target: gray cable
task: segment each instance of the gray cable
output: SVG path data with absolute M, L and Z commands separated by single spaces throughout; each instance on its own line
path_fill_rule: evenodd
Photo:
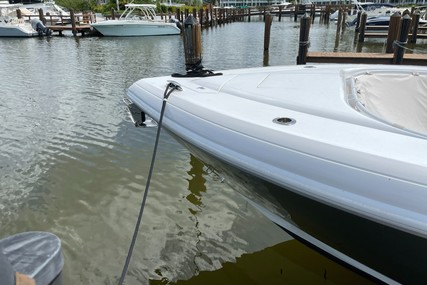
M 169 96 L 174 90 L 179 89 L 179 87 L 172 83 L 169 83 L 165 91 L 160 115 L 154 148 L 150 166 L 149 173 L 147 178 L 146 185 L 138 217 L 135 227 L 131 243 L 128 252 L 125 264 L 123 268 L 121 276 L 118 284 L 121 285 L 123 284 L 128 268 L 136 241 L 138 234 L 139 229 L 147 197 L 154 165 L 160 134 L 164 114 L 167 100 Z

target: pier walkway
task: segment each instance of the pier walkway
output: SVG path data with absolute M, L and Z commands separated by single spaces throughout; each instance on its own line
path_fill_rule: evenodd
M 354 53 L 332 52 L 307 52 L 307 62 L 318 63 L 350 63 L 373 64 L 393 64 L 394 54 L 388 53 Z M 427 65 L 427 54 L 404 54 L 402 64 L 411 65 Z
M 75 35 L 78 33 L 82 35 L 83 36 L 86 34 L 92 34 L 93 32 L 93 28 L 89 25 L 78 25 L 74 26 L 70 25 L 47 25 L 47 29 L 48 28 L 54 32 L 58 32 L 60 36 L 62 36 L 64 31 L 70 31 Z

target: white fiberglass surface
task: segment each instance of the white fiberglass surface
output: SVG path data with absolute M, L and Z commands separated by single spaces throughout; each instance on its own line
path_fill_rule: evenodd
M 421 155 L 424 151 L 425 141 L 415 137 L 356 124 L 356 120 L 365 121 L 373 121 L 350 107 L 344 99 L 344 78 L 339 69 L 312 68 L 306 75 L 317 76 L 315 82 L 325 85 L 320 78 L 321 69 L 326 71 L 324 78 L 334 79 L 337 83 L 329 84 L 329 90 L 336 90 L 329 94 L 329 99 L 325 94 L 316 100 L 313 94 L 297 92 L 297 83 L 289 78 L 302 77 L 301 70 L 282 72 L 270 68 L 263 75 L 261 69 L 252 74 L 238 71 L 226 72 L 224 76 L 198 79 L 176 79 L 161 78 L 144 80 L 139 86 L 156 96 L 145 96 L 146 103 L 151 106 L 155 97 L 160 97 L 163 92 L 159 86 L 165 86 L 165 81 L 174 80 L 184 89 L 172 95 L 168 101 L 165 124 L 180 136 L 206 150 L 210 149 L 216 155 L 232 163 L 236 163 L 250 172 L 257 173 L 278 183 L 282 182 L 320 200 L 327 199 L 336 203 L 350 211 L 354 207 L 370 208 L 365 210 L 384 222 L 411 228 L 415 232 L 419 231 L 418 221 L 425 221 L 424 206 L 416 201 L 424 200 L 425 180 L 424 175 L 425 163 Z M 302 102 L 314 109 L 319 109 L 318 113 L 296 111 L 268 101 L 281 96 L 268 93 L 280 89 L 281 83 L 288 87 L 284 92 L 283 104 L 287 104 L 286 97 L 293 93 L 295 102 Z M 349 117 L 358 118 L 350 124 L 331 114 L 327 116 L 319 116 L 325 112 L 324 106 L 339 113 L 339 106 L 347 108 L 345 112 Z M 282 126 L 273 123 L 273 119 L 279 116 L 289 116 L 297 122 L 291 126 Z M 403 216 L 413 219 L 411 223 L 407 221 L 391 221 L 396 213 L 410 211 Z M 300 82 L 302 89 L 307 90 L 314 87 Z M 334 109 L 324 101 L 330 100 L 338 105 Z M 313 189 L 322 189 L 317 195 Z M 244 78 L 250 78 L 245 85 Z M 287 159 L 277 160 L 279 156 Z M 279 82 L 281 77 L 286 78 Z

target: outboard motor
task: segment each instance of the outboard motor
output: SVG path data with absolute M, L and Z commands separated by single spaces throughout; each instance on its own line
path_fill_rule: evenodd
M 50 36 L 52 33 L 52 31 L 44 25 L 42 21 L 38 19 L 32 19 L 31 22 L 32 28 L 38 32 L 39 36 L 44 36 L 42 35 Z
M 169 21 L 171 23 L 175 23 L 178 28 L 182 30 L 183 26 L 182 28 L 182 23 L 178 20 L 175 18 L 170 18 Z

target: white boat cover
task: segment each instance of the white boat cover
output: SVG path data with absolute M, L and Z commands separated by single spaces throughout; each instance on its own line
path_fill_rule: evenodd
M 46 232 L 26 232 L 20 233 L 0 239 L 0 285 L 15 285 L 15 273 L 17 272 L 35 280 L 36 285 L 46 285 L 51 284 L 55 279 L 58 279 L 64 264 L 64 258 L 61 249 L 61 241 L 56 235 Z M 57 281 L 61 284 L 61 278 Z
M 427 135 L 427 75 L 416 73 L 368 73 L 354 77 L 354 85 L 357 98 L 367 112 L 373 116 L 397 127 L 425 135 Z

